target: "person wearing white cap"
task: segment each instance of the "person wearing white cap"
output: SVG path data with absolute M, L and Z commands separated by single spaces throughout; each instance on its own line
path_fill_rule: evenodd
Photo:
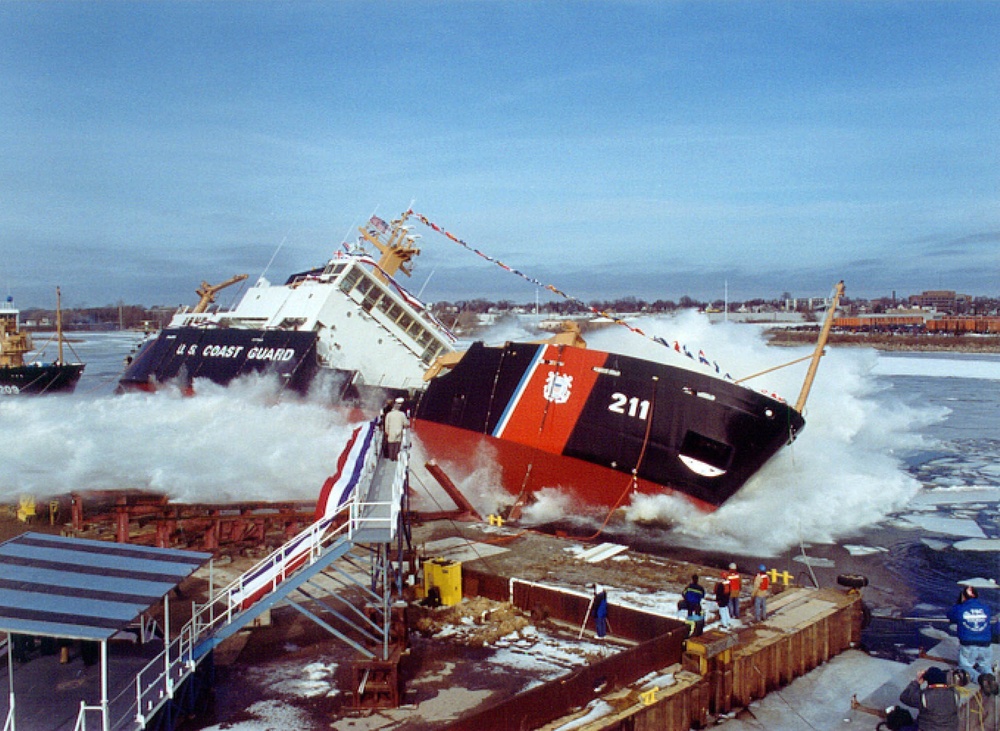
M 729 594 L 729 611 L 731 619 L 738 620 L 740 616 L 740 596 L 742 585 L 742 578 L 737 568 L 736 563 L 729 563 L 728 572 L 725 573 L 725 578 L 728 584 Z
M 404 399 L 400 397 L 395 400 L 392 409 L 385 415 L 384 423 L 385 441 L 385 456 L 394 461 L 398 458 L 404 429 L 409 426 L 409 421 L 402 409 Z

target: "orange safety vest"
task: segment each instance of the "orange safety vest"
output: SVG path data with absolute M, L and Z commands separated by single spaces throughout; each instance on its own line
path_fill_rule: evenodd
M 738 596 L 741 590 L 742 582 L 741 575 L 737 572 L 728 572 L 725 576 L 729 589 L 730 594 L 733 596 Z

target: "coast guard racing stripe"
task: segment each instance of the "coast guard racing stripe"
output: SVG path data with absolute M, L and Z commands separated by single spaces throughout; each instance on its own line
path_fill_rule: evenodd
M 570 436 L 599 376 L 595 369 L 603 366 L 607 356 L 604 352 L 564 346 L 545 345 L 540 346 L 494 430 L 492 436 L 535 447 L 556 454 L 561 454 Z

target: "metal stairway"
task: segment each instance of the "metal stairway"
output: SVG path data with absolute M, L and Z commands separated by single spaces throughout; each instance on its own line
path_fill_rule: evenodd
M 169 640 L 169 627 L 164 650 L 136 675 L 130 709 L 105 726 L 105 731 L 122 729 L 143 730 L 170 701 L 217 645 L 244 628 L 276 604 L 286 602 L 369 659 L 386 659 L 390 654 L 392 543 L 402 539 L 401 522 L 403 501 L 406 494 L 410 448 L 408 429 L 397 462 L 382 458 L 382 432 L 375 422 L 363 426 L 366 449 L 355 465 L 351 492 L 319 519 L 223 589 L 210 595 L 208 603 L 193 606 L 192 616 L 175 638 Z M 342 587 L 351 587 L 361 591 L 373 613 L 348 605 L 344 611 L 335 611 L 316 598 L 319 593 L 331 594 L 331 581 Z M 328 623 L 307 604 L 333 614 L 379 649 L 377 653 Z M 86 730 L 86 712 L 96 709 L 82 704 L 76 728 L 80 731 Z M 364 569 L 357 559 L 357 552 L 370 555 L 370 568 Z M 362 573 L 371 579 L 367 586 L 356 579 Z

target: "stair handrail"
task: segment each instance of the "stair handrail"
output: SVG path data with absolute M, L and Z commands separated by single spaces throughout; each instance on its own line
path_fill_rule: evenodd
M 390 533 L 390 540 L 394 539 L 409 467 L 410 452 L 412 444 L 410 427 L 406 427 L 403 432 L 400 450 L 396 461 L 389 502 L 390 514 L 388 518 L 372 517 L 371 512 L 368 508 L 386 504 L 385 502 L 366 500 L 369 490 L 357 490 L 353 498 L 350 521 L 351 527 L 350 535 L 352 539 L 356 531 L 376 523 L 385 523 Z M 365 482 L 370 482 L 381 456 L 381 447 L 379 443 L 369 456 L 371 463 L 365 465 Z M 381 441 L 381 435 L 376 436 L 377 443 Z

